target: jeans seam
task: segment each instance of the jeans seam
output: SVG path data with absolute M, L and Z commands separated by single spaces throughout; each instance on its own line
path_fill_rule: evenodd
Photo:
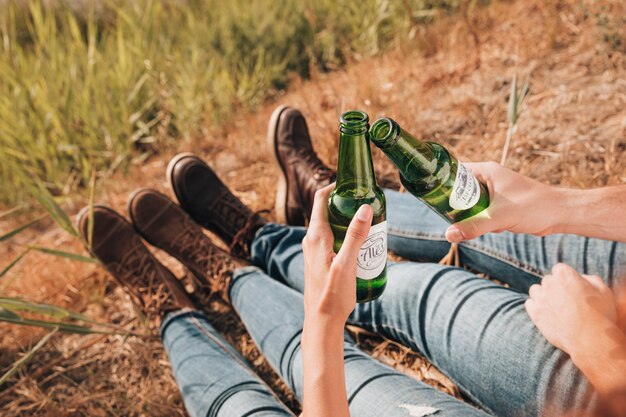
M 409 340 L 413 340 L 413 338 L 409 334 L 402 330 L 398 329 L 395 327 L 391 325 L 386 324 L 382 323 L 384 324 L 376 324 L 376 328 L 377 327 L 393 331 L 398 333 L 402 335 L 408 339 Z M 372 323 L 367 323 L 358 321 L 350 320 L 349 319 L 350 324 L 354 325 L 358 327 L 366 328 L 370 326 L 371 326 Z
M 433 234 L 425 233 L 414 231 L 408 231 L 401 229 L 397 229 L 393 227 L 389 227 L 388 231 L 388 235 L 410 238 L 421 238 L 425 240 L 438 241 L 446 241 L 445 238 L 441 238 L 441 234 Z
M 471 243 L 471 241 L 467 241 L 460 244 L 461 249 L 465 248 L 476 251 L 490 257 L 510 265 L 532 275 L 541 276 L 542 272 L 537 269 L 519 261 L 518 259 L 505 255 L 497 251 L 486 249 L 476 244 Z M 390 227 L 388 231 L 389 235 L 405 238 L 416 238 L 424 240 L 445 242 L 446 240 L 440 237 L 440 235 L 426 234 L 414 231 L 407 231 Z
M 425 357 L 423 353 L 418 350 L 418 353 L 423 356 L 456 385 L 468 396 L 477 404 L 482 408 L 490 412 L 492 411 L 487 407 L 474 395 L 464 385 L 460 383 L 454 378 L 444 371 L 442 367 L 436 364 L 429 358 Z M 413 338 L 405 332 L 394 327 L 394 326 L 383 324 L 377 324 L 376 327 L 378 327 L 395 331 L 405 336 L 408 340 L 413 340 Z M 356 325 L 357 327 L 368 328 L 368 323 L 350 320 L 350 324 Z M 394 342 L 399 343 L 404 346 L 402 343 L 396 341 Z M 370 326 L 373 323 L 369 323 Z
M 504 255 L 498 252 L 491 250 L 482 248 L 482 247 L 468 243 L 464 243 L 461 248 L 465 247 L 465 248 L 476 251 L 500 261 L 508 264 L 516 268 L 520 269 L 524 272 L 541 277 L 542 272 L 535 268 L 519 261 L 518 259 Z
M 280 399 L 268 385 L 240 358 L 235 355 L 225 346 L 223 342 L 206 330 L 198 320 L 198 317 L 192 313 L 189 316 L 190 321 L 197 330 L 206 337 L 212 341 L 228 356 L 241 366 L 244 370 L 253 380 L 249 382 L 255 382 L 265 387 L 269 394 L 276 400 L 278 404 L 282 404 L 284 405 Z M 183 315 L 184 314 L 177 315 L 173 319 Z

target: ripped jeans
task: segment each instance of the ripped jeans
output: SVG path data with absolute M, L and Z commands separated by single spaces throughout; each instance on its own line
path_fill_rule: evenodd
M 463 393 L 483 410 L 478 409 L 444 394 L 373 359 L 358 349 L 347 334 L 344 342 L 347 392 L 352 416 L 428 416 L 473 416 L 484 415 L 513 416 L 562 415 L 571 410 L 593 410 L 597 401 L 589 383 L 566 355 L 550 345 L 536 329 L 524 310 L 527 289 L 557 262 L 565 262 L 585 273 L 601 275 L 611 286 L 626 275 L 626 244 L 566 235 L 556 235 L 543 238 L 506 233 L 486 236 L 460 245 L 460 256 L 463 263 L 509 284 L 511 288 L 505 288 L 462 269 L 430 263 L 444 256 L 449 247 L 443 235 L 447 224 L 410 195 L 386 190 L 390 249 L 413 261 L 389 264 L 387 289 L 379 299 L 356 307 L 348 322 L 381 334 L 420 352 L 459 386 Z M 300 342 L 303 320 L 303 263 L 301 243 L 305 229 L 268 224 L 258 231 L 252 247 L 253 266 L 237 270 L 229 290 L 233 305 L 255 342 L 269 362 L 298 398 L 302 400 L 302 364 Z M 161 334 L 188 411 L 193 416 L 291 416 L 290 412 L 248 367 L 243 359 L 215 331 L 200 312 L 173 312 L 163 322 Z

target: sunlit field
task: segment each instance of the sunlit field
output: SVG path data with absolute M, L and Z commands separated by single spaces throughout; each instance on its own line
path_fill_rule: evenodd
M 187 415 L 164 352 L 154 330 L 84 247 L 76 232 L 73 217 L 81 207 L 101 201 L 125 215 L 127 194 L 138 187 L 152 187 L 172 196 L 163 172 L 171 155 L 186 150 L 200 154 L 246 204 L 256 210 L 273 209 L 277 173 L 264 139 L 268 118 L 276 104 L 298 106 L 307 118 L 316 150 L 328 165 L 336 165 L 339 114 L 354 107 L 368 112 L 370 120 L 387 115 L 417 136 L 442 143 L 465 161 L 492 160 L 543 182 L 578 188 L 626 183 L 626 5 L 620 0 L 501 1 L 245 0 L 61 2 L 0 0 L 0 381 L 0 415 L 5 416 L 170 416 Z M 390 341 L 353 328 L 360 346 L 379 359 L 454 396 L 461 396 L 456 386 L 418 354 Z M 210 319 L 295 412 L 300 406 L 261 355 L 231 308 L 217 300 L 205 306 Z M 373 150 L 378 182 L 399 189 L 397 171 L 377 150 Z M 159 250 L 156 255 L 185 282 L 189 281 L 182 266 Z

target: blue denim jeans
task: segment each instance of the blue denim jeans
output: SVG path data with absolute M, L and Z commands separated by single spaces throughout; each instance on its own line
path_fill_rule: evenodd
M 161 325 L 161 337 L 170 360 L 174 375 L 188 412 L 193 417 L 244 416 L 293 416 L 290 410 L 282 404 L 271 390 L 248 366 L 245 361 L 233 347 L 229 345 L 209 323 L 203 313 L 193 310 L 183 310 L 166 315 Z
M 558 415 L 569 409 L 593 409 L 596 399 L 587 381 L 564 354 L 547 343 L 524 312 L 525 291 L 557 262 L 565 262 L 586 273 L 600 274 L 612 285 L 625 273 L 626 245 L 592 239 L 560 235 L 543 238 L 509 234 L 489 235 L 461 245 L 460 256 L 465 264 L 510 284 L 510 290 L 460 269 L 425 262 L 439 260 L 450 248 L 443 235 L 447 224 L 410 195 L 387 191 L 390 250 L 416 262 L 395 263 L 389 266 L 387 288 L 382 297 L 373 302 L 357 306 L 350 319 L 351 323 L 380 333 L 422 353 L 460 386 L 464 393 L 488 412 L 500 416 L 528 416 L 546 413 Z M 236 271 L 230 290 L 233 305 L 261 351 L 298 398 L 302 399 L 302 368 L 300 341 L 303 319 L 302 291 L 304 287 L 301 242 L 306 230 L 270 224 L 259 230 L 252 246 L 253 266 Z M 244 361 L 213 329 L 200 312 L 171 313 L 162 323 L 162 337 L 187 408 L 191 416 L 282 416 L 291 414 L 247 366 Z M 414 416 L 418 407 L 430 407 L 442 416 L 475 416 L 483 413 L 376 361 L 356 348 L 347 334 L 345 340 L 346 381 L 352 416 Z
M 221 338 L 202 313 L 195 311 L 181 311 L 168 314 L 161 326 L 161 336 L 186 407 L 191 417 L 293 416 L 290 412 L 247 365 L 242 357 Z M 300 341 L 304 316 L 302 295 L 267 275 L 258 267 L 247 267 L 237 271 L 229 291 L 233 305 L 254 341 L 272 366 L 300 400 L 302 399 L 302 362 Z M 350 336 L 346 334 L 344 344 L 346 384 L 352 417 L 403 417 L 415 415 L 416 410 L 431 410 L 426 415 L 437 411 L 437 416 L 474 417 L 487 416 L 483 412 L 457 400 L 423 383 L 382 364 L 357 348 Z
M 584 273 L 601 275 L 611 287 L 626 279 L 626 244 L 569 235 L 555 235 L 543 237 L 505 233 L 488 235 L 460 245 L 460 257 L 464 264 L 509 284 L 511 288 L 506 288 L 461 269 L 429 263 L 441 259 L 449 249 L 444 234 L 447 224 L 412 196 L 386 190 L 390 250 L 412 261 L 390 264 L 388 270 L 388 283 L 384 294 L 375 301 L 357 306 L 348 322 L 381 334 L 420 352 L 459 386 L 466 395 L 488 412 L 500 416 L 562 415 L 569 410 L 585 411 L 594 409 L 598 401 L 588 382 L 568 356 L 548 343 L 529 319 L 524 308 L 528 288 L 540 279 L 556 262 L 564 262 Z M 253 245 L 253 263 L 263 268 L 271 276 L 301 292 L 304 287 L 301 242 L 306 230 L 302 229 L 270 224 L 259 231 Z

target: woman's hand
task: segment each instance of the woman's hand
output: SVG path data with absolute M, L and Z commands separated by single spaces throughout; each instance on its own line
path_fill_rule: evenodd
M 333 236 L 327 217 L 327 206 L 329 195 L 335 185 L 332 184 L 316 192 L 309 228 L 302 244 L 304 256 L 305 290 L 304 297 L 305 317 L 302 338 L 302 353 L 304 372 L 304 400 L 302 417 L 349 417 L 349 408 L 345 384 L 343 349 L 344 343 L 344 325 L 356 303 L 356 278 L 357 258 L 360 249 L 369 233 L 373 212 L 370 206 L 360 207 L 350 224 L 341 250 L 336 255 L 333 251 Z
M 580 274 L 572 268 L 564 264 L 556 264 L 552 270 L 552 274 L 545 276 L 540 284 L 531 285 L 528 299 L 525 304 L 526 309 L 531 319 L 547 340 L 556 347 L 569 354 L 575 353 L 584 343 L 585 339 L 592 339 L 597 337 L 600 329 L 606 326 L 617 325 L 617 307 L 615 298 L 611 290 L 604 283 L 600 277 Z
M 356 279 L 357 259 L 360 249 L 368 235 L 371 224 L 373 213 L 372 208 L 368 205 L 361 206 L 355 215 L 346 233 L 345 239 L 340 251 L 336 255 L 333 251 L 333 235 L 327 217 L 327 205 L 330 192 L 334 187 L 334 183 L 317 191 L 307 234 L 302 243 L 305 267 L 305 314 L 320 317 L 340 323 L 342 327 L 356 304 Z

